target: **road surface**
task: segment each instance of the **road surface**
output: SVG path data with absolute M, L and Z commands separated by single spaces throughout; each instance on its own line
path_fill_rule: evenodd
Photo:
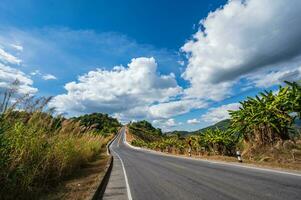
M 112 173 L 104 195 L 103 199 L 122 200 L 120 199 L 149 200 L 181 200 L 186 199 L 191 200 L 195 199 L 200 200 L 204 199 L 213 200 L 217 199 L 222 200 L 234 199 L 241 200 L 263 200 L 267 199 L 272 200 L 293 200 L 301 199 L 301 176 L 298 174 L 283 173 L 271 170 L 263 170 L 255 168 L 243 167 L 238 164 L 227 164 L 169 156 L 151 152 L 146 150 L 134 149 L 130 147 L 124 142 L 125 132 L 124 127 L 110 147 L 114 158 L 114 163 Z

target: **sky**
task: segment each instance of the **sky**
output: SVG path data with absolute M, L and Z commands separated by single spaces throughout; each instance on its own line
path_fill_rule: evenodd
M 56 108 L 57 113 L 63 113 L 68 117 L 97 112 L 107 113 L 125 123 L 145 119 L 165 131 L 176 130 L 196 130 L 230 117 L 227 111 L 239 109 L 239 101 L 243 101 L 248 96 L 253 96 L 263 90 L 275 90 L 284 80 L 293 81 L 301 79 L 301 0 L 287 0 L 185 0 L 126 0 L 100 0 L 96 1 L 72 0 L 54 0 L 50 1 L 28 0 L 1 0 L 0 5 L 0 88 L 4 89 L 16 79 L 20 81 L 19 93 L 40 96 L 54 96 L 49 106 Z

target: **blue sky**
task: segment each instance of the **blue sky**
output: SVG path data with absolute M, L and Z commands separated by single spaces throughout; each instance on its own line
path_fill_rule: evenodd
M 227 109 L 238 109 L 239 101 L 264 89 L 273 89 L 284 80 L 297 80 L 301 78 L 300 60 L 301 52 L 300 1 L 296 0 L 289 4 L 284 0 L 268 0 L 226 1 L 212 0 L 204 1 L 190 0 L 186 1 L 150 0 L 74 1 L 2 0 L 0 4 L 0 74 L 0 87 L 6 87 L 8 83 L 17 78 L 21 80 L 23 91 L 40 96 L 55 96 L 51 105 L 57 107 L 58 112 L 65 112 L 70 116 L 93 112 L 106 112 L 124 121 L 146 119 L 165 130 L 195 130 L 228 117 Z

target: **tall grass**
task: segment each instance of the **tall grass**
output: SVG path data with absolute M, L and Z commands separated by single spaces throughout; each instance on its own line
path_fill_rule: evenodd
M 61 118 L 55 118 L 48 114 L 38 111 L 31 113 L 14 111 L 10 111 L 1 115 L 0 122 L 0 197 L 4 199 L 14 199 L 18 198 L 27 199 L 36 198 L 40 192 L 48 188 L 49 186 L 56 185 L 59 180 L 71 174 L 82 165 L 93 159 L 100 151 L 107 139 L 88 128 L 81 126 L 79 122 L 74 121 Z

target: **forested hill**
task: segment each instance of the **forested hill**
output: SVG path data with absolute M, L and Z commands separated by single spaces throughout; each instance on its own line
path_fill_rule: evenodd
M 191 135 L 200 134 L 198 133 L 204 132 L 208 130 L 214 130 L 218 128 L 219 129 L 224 131 L 225 130 L 229 127 L 230 123 L 230 119 L 226 119 L 219 122 L 215 124 L 196 131 L 179 131 L 177 130 L 169 132 L 162 133 L 161 129 L 156 128 L 152 126 L 152 124 L 145 120 L 136 122 L 130 123 L 128 127 L 130 128 L 131 132 L 138 136 L 139 137 L 144 140 L 146 139 L 148 141 L 152 141 L 156 140 L 155 137 L 160 137 L 164 135 L 180 135 L 184 136 Z
M 80 124 L 85 126 L 86 127 L 91 127 L 98 132 L 102 133 L 100 134 L 116 133 L 118 128 L 121 127 L 121 123 L 116 119 L 111 117 L 107 114 L 99 113 L 91 113 L 93 114 L 88 114 L 77 117 L 71 118 L 76 121 L 80 121 Z
M 198 132 L 203 132 L 209 129 L 215 129 L 217 128 L 224 131 L 225 130 L 229 127 L 230 123 L 230 119 L 226 119 L 224 120 L 223 120 L 219 122 L 216 123 L 216 124 L 209 126 L 205 128 L 203 128 L 197 131 Z
M 225 130 L 229 127 L 230 123 L 230 119 L 226 119 L 221 121 L 215 124 L 198 130 L 194 131 L 182 131 L 174 130 L 176 131 L 167 132 L 164 134 L 171 135 L 169 134 L 174 134 L 179 135 L 177 134 L 184 135 L 192 135 L 207 131 L 208 130 L 214 130 L 218 128 L 219 129 L 224 131 Z
M 154 141 L 158 139 L 162 136 L 162 132 L 161 129 L 152 127 L 152 124 L 145 120 L 141 121 L 135 122 L 133 122 L 128 125 L 128 127 L 131 133 L 135 135 L 144 141 L 150 142 Z

